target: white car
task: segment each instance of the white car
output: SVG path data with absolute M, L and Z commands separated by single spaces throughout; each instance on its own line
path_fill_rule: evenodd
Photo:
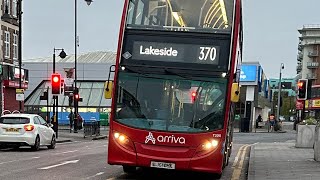
M 56 138 L 55 133 L 52 128 L 52 125 L 47 123 L 41 116 L 34 114 L 7 114 L 0 117 L 0 145 L 5 147 L 10 146 L 18 147 L 23 146 L 31 146 L 35 151 L 39 150 L 40 146 L 46 146 L 50 149 L 54 149 L 56 144 Z

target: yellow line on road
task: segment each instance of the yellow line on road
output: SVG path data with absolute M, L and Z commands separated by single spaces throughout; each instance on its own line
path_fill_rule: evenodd
M 233 174 L 231 180 L 239 180 L 241 175 L 242 168 L 244 163 L 245 157 L 248 147 L 250 147 L 250 145 L 245 145 L 241 147 L 238 152 L 237 156 L 238 158 L 233 165 L 235 168 L 233 172 Z M 240 157 L 240 161 L 238 165 L 236 167 L 236 164 L 239 159 Z M 239 152 L 241 153 L 241 157 L 238 156 Z
M 240 157 L 240 155 L 244 147 L 248 145 L 244 145 L 240 147 L 235 158 L 235 160 L 232 166 L 233 167 L 235 167 Z

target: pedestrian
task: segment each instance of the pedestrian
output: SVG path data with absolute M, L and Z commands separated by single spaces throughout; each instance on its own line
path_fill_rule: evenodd
M 256 120 L 256 128 L 259 128 L 259 122 L 263 122 L 261 114 L 259 114 Z
M 70 125 L 70 133 L 71 133 L 73 129 L 74 117 L 74 112 L 73 114 L 72 110 L 68 116 Z
M 83 125 L 83 120 L 79 113 L 77 115 L 77 119 L 78 129 L 81 130 L 83 126 L 82 123 Z
M 269 120 L 271 132 L 275 131 L 274 130 L 274 127 L 276 122 L 274 114 L 272 114 L 269 116 Z

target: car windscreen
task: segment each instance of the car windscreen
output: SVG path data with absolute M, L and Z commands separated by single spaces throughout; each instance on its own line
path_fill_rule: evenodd
M 0 123 L 3 124 L 26 124 L 30 123 L 30 119 L 29 118 L 21 117 L 1 117 L 0 119 Z

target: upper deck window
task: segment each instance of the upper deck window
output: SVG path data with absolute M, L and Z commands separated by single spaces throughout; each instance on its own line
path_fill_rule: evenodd
M 158 30 L 179 31 L 188 31 L 209 32 L 213 33 L 220 32 L 231 32 L 233 22 L 234 0 L 130 0 L 127 19 L 127 28 Z

